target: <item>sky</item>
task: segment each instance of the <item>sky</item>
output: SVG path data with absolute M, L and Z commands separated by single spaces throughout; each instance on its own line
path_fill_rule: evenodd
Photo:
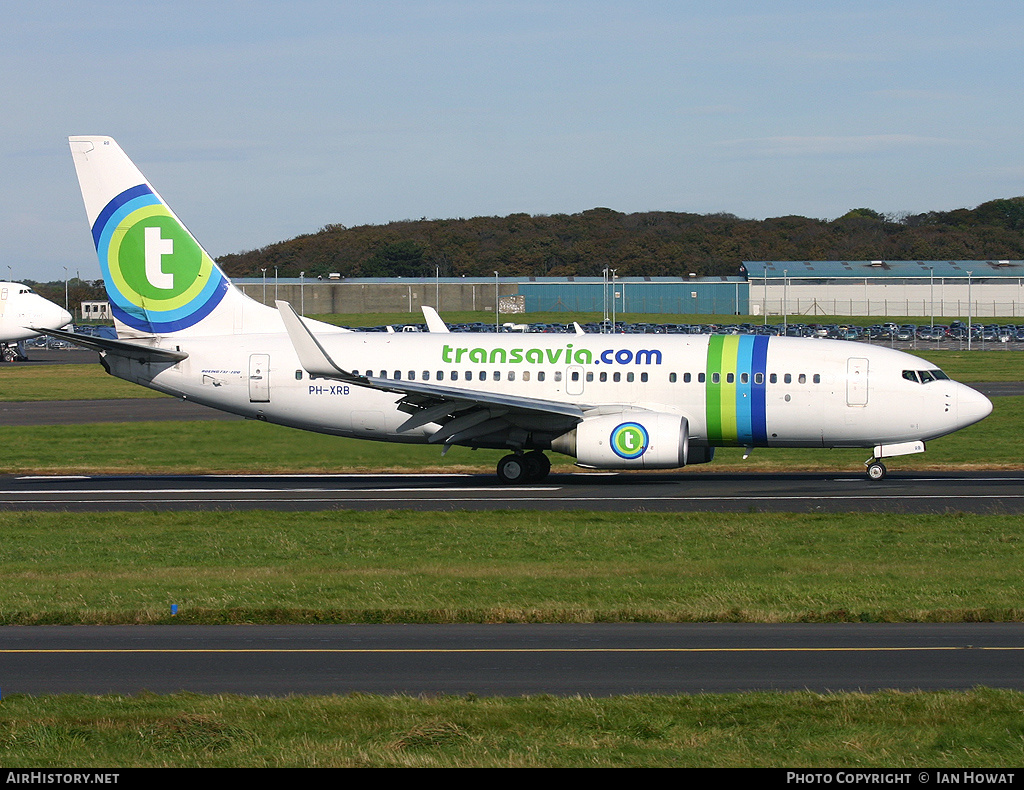
M 791 215 L 832 219 L 860 206 L 894 214 L 972 207 L 988 200 L 1024 195 L 1024 5 L 1017 0 L 900 0 L 776 0 L 772 2 L 660 0 L 291 0 L 282 3 L 255 0 L 36 2 L 5 8 L 0 34 L 0 279 L 47 281 L 100 276 L 66 138 L 71 135 L 108 135 L 115 138 L 212 256 L 254 249 L 335 224 L 353 226 L 411 219 L 573 213 L 600 206 L 620 211 L 726 212 L 751 219 Z

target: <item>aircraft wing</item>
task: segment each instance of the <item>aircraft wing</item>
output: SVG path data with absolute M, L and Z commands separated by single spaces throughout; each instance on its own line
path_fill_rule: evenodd
M 494 434 L 506 434 L 510 445 L 515 446 L 519 436 L 523 442 L 531 432 L 558 435 L 569 430 L 583 419 L 587 406 L 507 395 L 491 392 L 455 388 L 424 382 L 388 379 L 351 373 L 336 363 L 301 319 L 288 302 L 276 301 L 277 306 L 303 368 L 312 376 L 336 380 L 400 395 L 398 409 L 410 414 L 410 418 L 398 428 L 399 432 L 409 431 L 430 423 L 439 423 L 443 427 L 432 435 L 428 441 L 448 445 Z
M 174 363 L 187 358 L 188 354 L 184 352 L 158 348 L 124 341 L 79 334 L 62 330 L 44 329 L 39 329 L 38 332 L 64 340 L 85 348 L 102 353 L 109 353 L 143 362 L 163 362 Z

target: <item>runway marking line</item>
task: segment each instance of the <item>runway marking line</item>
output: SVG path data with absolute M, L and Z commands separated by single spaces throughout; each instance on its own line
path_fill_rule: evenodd
M 0 649 L 0 654 L 124 654 L 128 653 L 163 654 L 188 654 L 227 653 L 250 654 L 256 653 L 293 654 L 370 654 L 475 653 L 777 653 L 800 652 L 925 652 L 978 650 L 985 651 L 1024 651 L 1024 646 L 937 646 L 933 647 L 806 647 L 766 648 L 166 648 L 20 648 Z

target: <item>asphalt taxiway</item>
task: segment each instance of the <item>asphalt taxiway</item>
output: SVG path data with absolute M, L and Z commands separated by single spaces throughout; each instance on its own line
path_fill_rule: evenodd
M 40 510 L 78 512 L 161 510 L 352 510 L 405 509 L 427 511 L 528 509 L 545 511 L 588 510 L 615 512 L 711 512 L 1024 513 L 1024 475 L 1020 472 L 892 472 L 884 481 L 869 481 L 864 475 L 827 473 L 553 474 L 541 485 L 502 486 L 494 475 L 411 474 L 172 476 L 0 476 L 0 510 Z
M 188 692 L 263 695 L 373 693 L 377 694 L 584 695 L 723 693 L 759 690 L 837 692 L 846 691 L 968 689 L 979 686 L 1024 690 L 1024 624 L 630 624 L 568 625 L 398 625 L 7 627 L 0 629 L 2 694 Z

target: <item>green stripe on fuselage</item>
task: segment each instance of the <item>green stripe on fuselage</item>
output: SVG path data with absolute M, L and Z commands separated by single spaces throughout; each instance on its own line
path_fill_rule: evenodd
M 737 390 L 736 379 L 740 338 L 735 335 L 710 335 L 708 347 L 706 377 L 706 416 L 708 440 L 711 444 L 733 445 L 738 444 L 738 435 L 736 397 Z M 733 380 L 728 382 L 730 375 Z

